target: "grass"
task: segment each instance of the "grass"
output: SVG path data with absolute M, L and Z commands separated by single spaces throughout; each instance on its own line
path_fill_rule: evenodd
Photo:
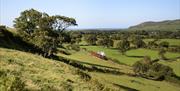
M 104 82 L 108 82 L 124 86 L 128 86 L 129 87 L 134 88 L 141 91 L 179 91 L 180 89 L 180 87 L 176 85 L 171 84 L 165 81 L 155 81 L 142 78 L 134 77 L 132 77 L 124 75 L 118 76 L 109 74 L 105 74 L 93 72 L 94 73 L 90 73 L 93 75 L 97 77 L 99 77 L 99 79 L 104 80 L 106 81 Z
M 77 52 L 73 52 L 71 54 L 73 55 L 66 55 L 59 53 L 57 54 L 60 56 L 64 56 L 62 57 L 69 58 L 75 60 L 77 60 L 81 63 L 86 64 L 90 64 L 88 65 L 95 66 L 108 68 L 111 67 L 109 68 L 119 69 L 124 72 L 127 73 L 132 73 L 131 67 L 123 65 L 120 65 L 109 60 L 103 60 L 94 56 L 92 56 L 89 52 L 85 51 L 81 51 Z
M 92 77 L 98 77 L 96 78 L 104 83 L 104 84 L 109 83 L 119 85 L 121 86 L 133 88 L 138 90 L 147 91 L 165 91 L 167 90 L 176 91 L 180 90 L 180 89 L 177 85 L 170 83 L 169 83 L 165 81 L 156 81 L 150 80 L 143 78 L 137 77 L 133 77 L 125 75 L 117 75 L 102 73 L 94 72 L 92 72 L 90 73 Z M 90 63 L 92 64 L 105 66 L 110 67 L 118 67 L 122 69 L 120 70 L 128 74 L 128 71 L 132 71 L 132 69 L 129 69 L 127 70 L 126 66 L 113 64 L 111 62 L 102 60 L 98 58 L 94 57 L 93 57 L 86 51 L 82 51 L 82 50 L 78 52 L 73 52 L 72 55 L 68 55 L 58 54 L 58 55 L 69 58 L 81 61 L 82 62 Z M 140 56 L 145 55 L 146 51 L 148 53 L 153 53 L 157 51 L 146 50 L 144 49 L 139 49 L 137 50 L 128 51 L 127 54 L 132 56 L 136 54 L 136 56 Z M 88 48 L 95 51 L 99 51 L 96 49 L 100 49 L 99 47 L 95 46 L 87 46 L 91 48 Z M 177 73 L 178 74 L 177 70 L 178 71 L 179 70 L 178 67 L 179 64 L 176 64 L 177 63 L 175 62 L 180 63 L 179 61 L 172 61 L 176 63 L 173 63 L 172 66 L 175 64 L 177 68 L 175 69 Z M 113 53 L 115 50 L 106 48 L 105 50 L 107 51 L 112 50 Z M 158 57 L 155 54 L 150 56 L 154 57 Z M 174 57 L 174 55 L 172 55 L 168 57 Z M 164 63 L 167 65 L 169 64 Z M 83 47 L 85 47 L 84 45 Z M 175 56 L 177 56 L 176 54 Z
M 180 76 L 180 59 L 179 59 L 176 61 L 169 62 L 165 61 L 161 61 L 159 62 L 165 65 L 169 66 L 174 69 L 172 70 L 174 71 L 176 75 Z
M 171 46 L 175 45 L 180 46 L 180 40 L 178 39 L 161 39 L 158 41 L 156 42 L 159 43 L 163 41 L 169 42 L 170 46 Z M 147 44 L 149 41 L 153 41 L 155 39 L 144 39 L 144 40 Z
M 149 56 L 153 59 L 159 58 L 158 57 L 158 51 L 151 50 L 147 49 L 136 49 L 128 51 L 126 53 L 127 56 L 123 55 L 116 49 L 106 48 L 99 46 L 82 46 L 80 47 L 85 48 L 92 51 L 97 51 L 95 52 L 100 51 L 104 51 L 107 56 L 118 60 L 123 63 L 128 65 L 132 65 L 137 61 L 141 60 L 143 57 L 144 56 L 148 55 Z M 178 53 L 173 53 L 167 52 L 166 55 L 167 58 L 171 58 L 178 57 L 180 54 Z
M 7 88 L 11 88 L 12 87 L 12 83 L 14 83 L 18 80 L 14 80 L 17 78 L 15 77 L 20 77 L 20 80 L 22 80 L 22 83 L 18 83 L 14 86 L 18 86 L 18 84 L 23 84 L 23 82 L 25 83 L 25 87 L 26 89 L 35 91 L 38 90 L 48 90 L 65 91 L 70 90 L 77 91 L 81 90 L 82 91 L 91 91 L 98 90 L 98 84 L 94 82 L 94 80 L 98 82 L 95 77 L 91 79 L 92 80 L 88 82 L 83 79 L 81 75 L 77 74 L 78 70 L 75 68 L 68 65 L 64 63 L 53 60 L 48 59 L 41 57 L 41 56 L 15 50 L 0 48 L 0 90 L 2 91 L 6 91 Z

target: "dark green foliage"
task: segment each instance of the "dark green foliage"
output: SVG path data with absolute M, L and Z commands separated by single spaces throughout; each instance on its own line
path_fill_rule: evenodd
M 0 26 L 0 46 L 3 47 L 14 49 L 23 51 L 34 52 L 32 53 L 37 52 L 41 52 L 41 50 L 37 48 L 34 48 L 36 47 L 32 44 L 25 41 L 18 35 L 14 34 L 11 32 L 7 30 L 5 26 Z
M 136 74 L 142 77 L 154 80 L 168 80 L 170 76 L 171 77 L 174 77 L 175 74 L 174 73 L 172 69 L 172 68 L 169 67 L 155 62 L 152 62 L 150 58 L 149 57 L 145 57 L 144 60 L 140 61 L 138 61 L 133 65 L 133 69 Z
M 125 54 L 125 52 L 130 48 L 130 44 L 129 41 L 128 41 L 125 39 L 121 40 L 123 41 L 118 42 L 116 46 L 120 51 L 124 56 Z
M 22 12 L 20 16 L 17 18 L 16 18 L 14 22 L 15 22 L 14 26 L 18 31 L 18 32 L 24 40 L 29 42 L 30 43 L 34 45 L 38 48 L 42 50 L 42 54 L 46 57 L 47 55 L 48 57 L 52 55 L 56 52 L 56 49 L 58 45 L 61 45 L 64 39 L 62 32 L 68 27 L 71 26 L 77 25 L 75 19 L 63 16 L 55 15 L 57 16 L 49 16 L 48 14 L 44 13 L 42 13 L 33 9 L 29 9 L 31 10 L 26 10 Z
M 78 45 L 81 41 L 82 36 L 80 32 L 71 32 L 70 36 L 71 38 L 71 44 L 77 43 Z
M 96 45 L 96 43 L 97 39 L 95 35 L 89 35 L 85 36 L 85 41 L 90 45 Z
M 113 45 L 113 40 L 106 38 L 104 39 L 100 39 L 97 41 L 97 45 L 107 47 L 112 47 Z
M 162 48 L 162 47 L 167 48 L 169 47 L 169 42 L 164 41 L 160 43 L 159 42 L 159 47 Z
M 131 43 L 132 41 L 132 43 L 135 47 L 136 48 L 142 48 L 146 46 L 145 42 L 144 42 L 140 36 L 134 36 L 132 39 Z
M 147 45 L 148 48 L 157 48 L 158 46 L 158 45 L 154 39 L 153 41 L 149 41 Z

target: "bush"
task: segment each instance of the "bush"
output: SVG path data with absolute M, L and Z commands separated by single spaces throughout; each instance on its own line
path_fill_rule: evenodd
M 154 80 L 168 80 L 169 77 L 173 77 L 175 75 L 172 69 L 172 68 L 169 67 L 162 64 L 161 64 L 154 62 L 151 61 L 150 58 L 146 57 L 144 60 L 136 62 L 133 66 L 133 71 L 138 75 L 142 77 L 143 77 Z

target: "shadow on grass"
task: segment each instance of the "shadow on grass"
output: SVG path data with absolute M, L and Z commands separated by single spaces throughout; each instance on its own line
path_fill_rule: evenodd
M 138 56 L 126 55 L 126 57 L 130 57 L 137 58 L 144 58 L 144 56 Z
M 89 63 L 77 61 L 77 60 L 68 59 L 63 57 L 61 57 L 54 55 L 55 56 L 51 57 L 52 59 L 63 62 L 72 66 L 80 69 L 85 71 L 94 72 L 109 73 L 109 74 L 122 75 L 126 73 L 124 73 L 119 71 L 119 69 L 111 67 L 99 65 Z
M 132 88 L 121 85 L 114 83 L 112 84 L 116 86 L 117 86 L 128 91 L 139 91 L 139 90 Z
M 34 53 L 42 53 L 42 51 L 34 46 L 34 45 L 29 43 L 25 41 L 20 37 L 16 35 L 15 35 L 7 30 L 5 29 L 0 29 L 0 47 L 4 48 L 15 49 L 16 50 L 29 52 Z

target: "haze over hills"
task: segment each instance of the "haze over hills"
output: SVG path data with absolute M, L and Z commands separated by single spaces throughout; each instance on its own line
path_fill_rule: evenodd
M 177 20 L 168 20 L 157 22 L 150 21 L 146 22 L 133 26 L 129 27 L 129 30 L 153 30 L 168 31 L 175 31 L 180 30 L 180 19 L 175 19 Z
M 145 22 L 135 25 L 133 25 L 128 28 L 99 28 L 83 29 L 68 29 L 71 30 L 76 30 L 85 31 L 83 30 L 88 31 L 117 31 L 122 30 L 120 31 L 125 30 L 131 30 L 129 31 L 136 30 L 140 30 L 151 31 L 149 30 L 155 31 L 153 30 L 157 31 L 155 30 L 166 31 L 179 31 L 180 29 L 180 19 L 175 19 L 177 20 L 167 20 L 155 22 L 156 21 L 149 21 Z
M 149 21 L 138 24 L 137 25 L 133 25 L 128 28 L 88 28 L 86 29 L 70 28 L 66 30 L 70 30 L 77 31 L 75 30 L 82 31 L 116 31 L 131 30 L 129 31 L 136 30 L 140 30 L 151 31 L 149 30 L 155 31 L 153 30 L 157 31 L 155 30 L 166 31 L 180 31 L 180 19 L 175 19 L 177 20 L 167 20 L 155 22 L 156 21 Z M 6 27 L 10 29 L 8 30 L 13 30 L 14 32 L 14 28 Z

